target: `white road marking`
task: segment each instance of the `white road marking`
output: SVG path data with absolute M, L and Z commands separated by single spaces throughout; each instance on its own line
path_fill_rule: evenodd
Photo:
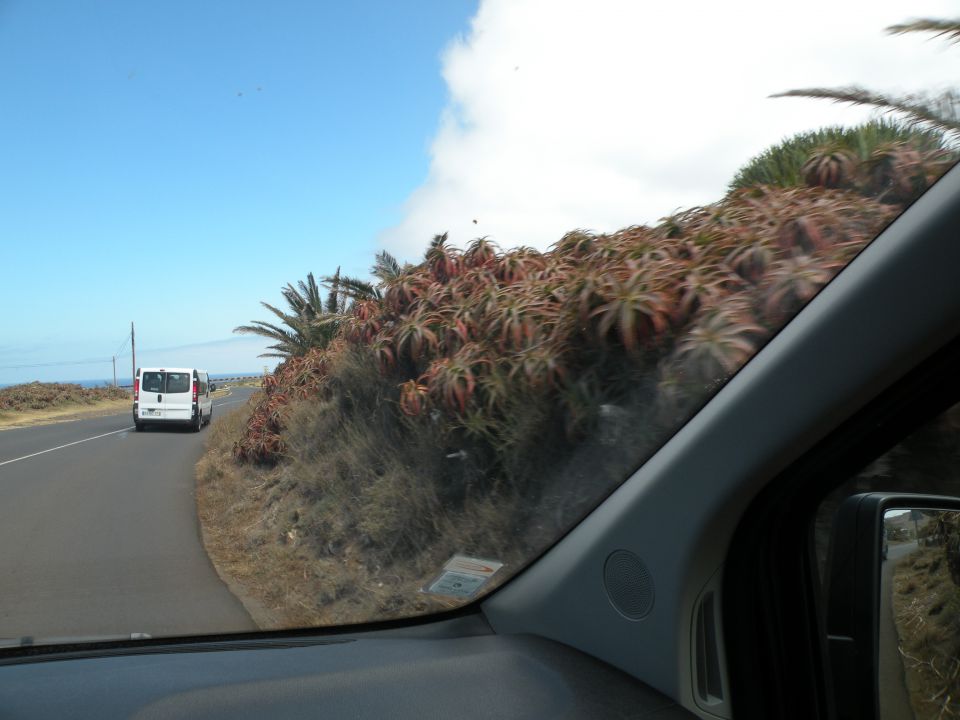
M 0 466 L 2 466 L 27 459 L 51 452 L 111 435 L 123 432 L 127 432 L 134 429 L 134 425 L 129 427 L 80 440 L 20 457 L 0 462 Z
M 136 429 L 133 425 L 129 427 L 80 440 L 44 450 L 20 457 L 0 462 L 0 467 L 13 463 L 72 446 L 116 434 Z M 215 407 L 219 407 L 240 402 L 246 401 L 242 399 L 215 404 Z

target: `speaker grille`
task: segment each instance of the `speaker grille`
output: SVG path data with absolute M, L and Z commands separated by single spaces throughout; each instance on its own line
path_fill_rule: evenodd
M 636 620 L 641 619 L 651 612 L 654 602 L 654 589 L 652 577 L 640 558 L 630 551 L 618 550 L 609 555 L 604 565 L 604 585 L 612 605 L 623 615 L 629 619 Z

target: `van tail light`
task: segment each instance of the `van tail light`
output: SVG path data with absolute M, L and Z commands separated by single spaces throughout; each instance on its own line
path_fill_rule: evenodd
M 197 404 L 198 400 L 198 383 L 194 379 L 192 389 L 192 402 Z
M 135 377 L 134 381 L 133 396 L 134 402 L 138 401 L 139 397 L 139 379 Z

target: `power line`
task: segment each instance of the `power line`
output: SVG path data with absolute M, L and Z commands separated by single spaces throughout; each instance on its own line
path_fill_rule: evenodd
M 131 340 L 131 336 L 127 335 L 112 357 L 100 358 L 93 358 L 84 360 L 66 361 L 58 361 L 39 363 L 31 363 L 0 366 L 0 370 L 29 369 L 38 368 L 71 366 L 94 365 L 114 363 L 116 359 L 130 354 L 130 350 L 126 347 Z
M 28 364 L 0 366 L 0 369 L 23 369 L 64 366 L 85 365 L 105 364 L 113 362 L 111 357 L 99 358 L 75 361 L 63 361 L 43 363 Z

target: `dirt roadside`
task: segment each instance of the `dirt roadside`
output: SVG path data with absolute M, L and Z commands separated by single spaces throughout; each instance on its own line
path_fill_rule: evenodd
M 73 405 L 47 409 L 0 413 L 0 431 L 65 422 L 117 414 L 131 409 L 131 400 L 127 399 L 103 401 L 89 405 Z
M 132 398 L 116 400 L 107 400 L 88 405 L 73 404 L 61 407 L 38 410 L 0 412 L 0 431 L 66 422 L 118 414 L 125 412 L 132 412 Z M 226 389 L 216 391 L 210 395 L 217 400 L 231 395 L 231 391 Z

